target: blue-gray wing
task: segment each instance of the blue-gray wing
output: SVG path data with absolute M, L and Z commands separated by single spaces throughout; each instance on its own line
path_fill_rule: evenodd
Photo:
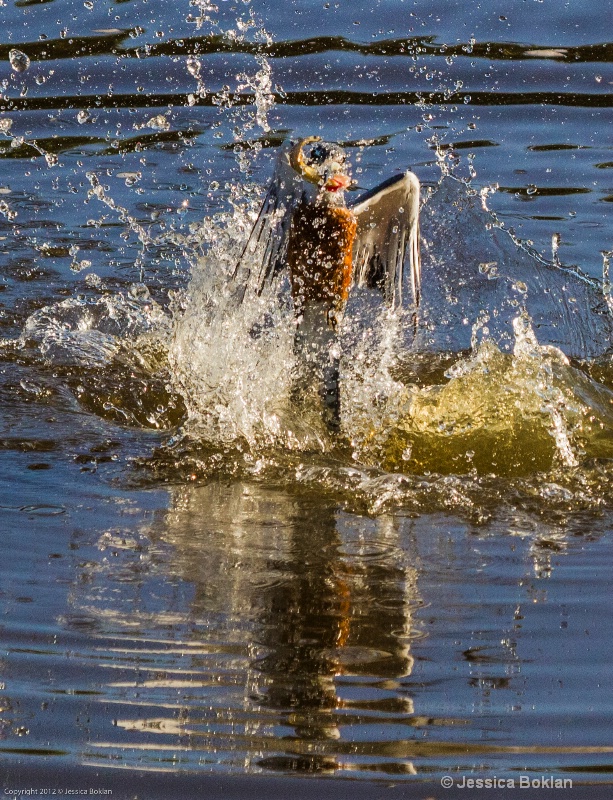
M 247 291 L 260 295 L 266 287 L 270 285 L 286 265 L 286 253 L 292 214 L 294 209 L 305 191 L 304 181 L 291 167 L 289 161 L 289 148 L 284 148 L 278 157 L 274 174 L 248 239 L 238 259 L 233 275 L 233 280 L 238 285 L 237 294 L 241 303 Z
M 418 307 L 420 294 L 419 208 L 420 204 L 420 185 L 416 176 L 409 171 L 384 182 L 359 198 L 351 207 L 357 218 L 358 227 L 354 249 L 354 282 L 359 286 L 378 287 L 384 294 L 386 300 L 394 309 L 408 303 Z M 405 297 L 404 277 L 407 272 L 411 297 Z

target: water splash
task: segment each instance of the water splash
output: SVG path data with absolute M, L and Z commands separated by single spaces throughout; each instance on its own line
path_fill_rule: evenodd
M 381 463 L 389 432 L 399 424 L 399 420 L 407 413 L 410 392 L 404 384 L 392 376 L 398 361 L 398 350 L 401 345 L 403 324 L 407 322 L 402 313 L 379 308 L 373 312 L 367 307 L 360 316 L 354 313 L 355 301 L 349 307 L 345 320 L 342 343 L 345 356 L 341 363 L 341 387 L 342 429 L 352 445 L 354 461 L 372 465 Z M 402 454 L 403 461 L 408 455 L 408 450 Z
M 112 210 L 118 213 L 120 220 L 126 224 L 130 230 L 136 234 L 141 245 L 140 251 L 137 255 L 134 267 L 138 269 L 140 274 L 139 280 L 142 284 L 145 278 L 144 273 L 144 265 L 147 248 L 155 243 L 155 239 L 151 237 L 147 231 L 125 207 L 119 204 L 109 195 L 96 174 L 89 171 L 86 175 L 91 187 L 87 196 L 88 201 L 95 198 Z
M 493 223 L 483 198 L 464 183 L 445 176 L 425 205 L 425 322 L 416 336 L 412 311 L 389 312 L 375 291 L 356 290 L 350 300 L 340 336 L 341 437 L 334 438 L 322 426 L 317 402 L 296 404 L 294 387 L 299 371 L 292 345 L 295 327 L 290 303 L 274 291 L 236 305 L 230 276 L 253 217 L 253 206 L 237 203 L 233 213 L 200 228 L 210 252 L 197 263 L 177 320 L 169 357 L 177 388 L 190 411 L 187 435 L 210 443 L 242 442 L 255 458 L 266 448 L 325 451 L 348 444 L 353 467 L 413 474 L 475 474 L 520 475 L 556 468 L 574 469 L 589 454 L 610 452 L 595 428 L 613 430 L 607 391 L 573 366 L 556 342 L 564 335 L 559 324 L 549 323 L 556 334 L 548 341 L 542 310 L 534 300 L 545 287 L 539 281 L 549 278 L 548 291 L 560 281 L 561 298 L 590 286 L 561 269 L 539 272 L 540 263 Z M 457 217 L 458 231 L 453 242 L 445 214 Z M 467 274 L 479 285 L 460 295 L 457 287 L 467 285 Z M 570 318 L 570 334 L 580 337 L 586 331 Z M 541 313 L 537 334 L 529 308 Z M 431 269 L 436 268 L 438 292 L 426 299 L 434 287 Z M 313 473 L 303 464 L 300 480 Z M 438 236 L 438 256 L 432 257 Z M 389 495 L 396 496 L 400 482 Z
M 572 394 L 564 391 L 563 387 L 556 385 L 555 367 L 564 369 L 569 367 L 569 361 L 565 355 L 555 347 L 539 345 L 528 315 L 522 315 L 513 321 L 516 340 L 513 356 L 519 361 L 523 361 L 531 367 L 536 368 L 532 378 L 532 389 L 543 402 L 541 411 L 549 415 L 550 421 L 549 431 L 555 441 L 557 454 L 565 467 L 576 467 L 579 462 L 572 445 L 572 438 L 568 422 L 573 418 L 589 412 L 589 408 L 581 407 Z
M 16 150 L 26 145 L 30 147 L 44 157 L 48 167 L 52 168 L 58 164 L 58 159 L 57 155 L 43 148 L 35 139 L 27 138 L 12 133 L 13 119 L 4 117 L 0 122 L 0 133 L 10 140 L 10 148 Z
M 237 305 L 230 277 L 250 226 L 244 214 L 237 210 L 233 217 L 225 216 L 223 228 L 216 229 L 211 221 L 201 235 L 214 242 L 207 255 L 195 262 L 189 287 L 183 298 L 181 311 L 177 318 L 169 358 L 177 388 L 185 398 L 190 416 L 187 426 L 190 433 L 211 442 L 223 443 L 244 440 L 252 447 L 283 445 L 293 448 L 306 445 L 299 421 L 290 422 L 290 399 L 294 366 L 293 342 L 295 325 L 291 308 L 278 302 L 274 290 L 261 295 L 247 294 L 241 304 Z
M 539 344 L 529 318 L 523 313 L 514 319 L 515 345 L 512 353 L 502 352 L 493 340 L 485 338 L 470 355 L 458 358 L 445 373 L 446 382 L 438 381 L 424 386 L 407 383 L 405 394 L 406 413 L 392 430 L 378 456 L 387 469 L 420 473 L 460 473 L 518 475 L 550 470 L 558 466 L 565 469 L 577 467 L 587 456 L 611 457 L 612 393 L 575 368 L 558 348 Z
M 267 59 L 262 55 L 257 55 L 256 60 L 260 68 L 253 76 L 244 73 L 238 76 L 241 82 L 237 87 L 237 92 L 239 93 L 246 89 L 251 89 L 254 93 L 254 97 L 256 109 L 255 118 L 255 122 L 265 134 L 271 130 L 268 120 L 268 114 L 275 104 L 275 97 L 272 88 L 272 69 Z
M 11 49 L 9 52 L 9 62 L 14 72 L 19 73 L 25 72 L 30 66 L 30 58 L 23 52 L 17 49 Z
M 170 324 L 169 318 L 149 294 L 144 285 L 134 285 L 128 294 L 106 293 L 99 297 L 71 298 L 41 309 L 28 317 L 18 343 L 22 347 L 35 346 L 48 363 L 58 365 L 108 366 L 113 357 L 130 341 L 133 350 L 139 338 L 148 334 L 161 340 L 168 335 Z
M 610 269 L 610 261 L 613 254 L 613 251 L 602 251 L 603 263 L 603 294 L 610 312 L 613 314 L 613 306 L 612 287 Z
M 251 163 L 246 151 L 252 148 L 255 155 L 259 150 L 258 142 L 248 141 L 255 127 L 259 127 L 264 134 L 271 131 L 268 115 L 275 105 L 272 81 L 272 67 L 263 52 L 255 52 L 254 58 L 258 68 L 254 73 L 243 71 L 235 76 L 236 84 L 233 91 L 228 84 L 213 97 L 213 102 L 219 109 L 224 118 L 224 127 L 231 128 L 237 158 L 241 172 L 247 175 L 250 171 Z M 215 15 L 219 8 L 205 0 L 192 0 L 191 5 L 196 6 L 200 12 L 197 17 L 190 16 L 189 20 L 196 23 L 198 31 L 206 25 L 210 35 L 220 36 L 235 43 L 245 41 L 250 37 L 253 42 L 269 46 L 273 40 L 252 7 L 245 16 L 238 15 L 235 21 L 236 28 L 223 29 Z M 185 62 L 186 70 L 196 82 L 196 91 L 188 96 L 188 105 L 193 106 L 209 94 L 202 75 L 202 63 L 196 56 L 188 56 Z M 236 104 L 240 102 L 240 95 L 246 90 L 253 93 L 254 112 L 248 107 Z

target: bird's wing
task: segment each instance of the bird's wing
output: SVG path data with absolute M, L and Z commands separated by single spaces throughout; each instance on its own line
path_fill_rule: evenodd
M 260 295 L 266 286 L 270 285 L 285 265 L 287 244 L 293 210 L 305 191 L 304 181 L 291 167 L 289 161 L 289 148 L 285 148 L 278 157 L 274 174 L 246 244 L 239 257 L 232 277 L 238 288 L 239 299 L 241 303 L 247 291 Z
M 351 207 L 357 218 L 358 225 L 354 251 L 354 280 L 357 285 L 375 287 L 383 291 L 386 301 L 395 309 L 403 303 L 403 280 L 405 264 L 408 260 L 412 296 L 410 300 L 416 307 L 419 303 L 420 287 L 419 217 L 419 199 L 420 185 L 416 176 L 409 171 L 384 182 L 359 198 Z

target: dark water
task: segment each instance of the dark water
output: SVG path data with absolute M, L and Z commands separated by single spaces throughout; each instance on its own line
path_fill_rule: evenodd
M 0 378 L 0 506 L 3 553 L 0 588 L 0 773 L 9 790 L 11 775 L 43 774 L 48 788 L 90 769 L 100 787 L 114 770 L 168 772 L 177 776 L 176 791 L 191 797 L 193 775 L 314 775 L 417 786 L 442 777 L 551 776 L 607 784 L 612 768 L 611 619 L 613 391 L 606 254 L 611 249 L 613 45 L 607 42 L 610 5 L 529 0 L 501 2 L 257 3 L 121 0 L 0 0 Z M 320 134 L 348 146 L 361 187 L 410 167 L 432 189 L 448 171 L 470 185 L 447 178 L 425 206 L 424 252 L 447 276 L 437 309 L 466 332 L 455 348 L 409 357 L 398 343 L 397 322 L 383 317 L 347 335 L 342 436 L 331 442 L 312 409 L 282 404 L 289 373 L 283 318 L 272 337 L 250 337 L 251 321 L 221 315 L 225 267 L 231 263 L 282 141 L 293 134 Z M 502 301 L 453 300 L 456 274 L 496 277 L 491 268 L 552 277 L 568 315 L 568 337 L 545 337 L 516 278 Z M 563 345 L 588 330 L 594 346 L 583 360 Z M 504 227 L 541 254 L 548 267 L 507 236 Z M 481 207 L 479 191 L 496 183 L 486 200 L 495 217 Z

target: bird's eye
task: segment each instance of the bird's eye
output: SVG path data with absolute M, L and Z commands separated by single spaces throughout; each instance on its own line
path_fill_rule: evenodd
M 327 158 L 329 154 L 328 148 L 321 144 L 318 144 L 311 150 L 309 159 L 312 163 L 319 164 L 323 163 Z

